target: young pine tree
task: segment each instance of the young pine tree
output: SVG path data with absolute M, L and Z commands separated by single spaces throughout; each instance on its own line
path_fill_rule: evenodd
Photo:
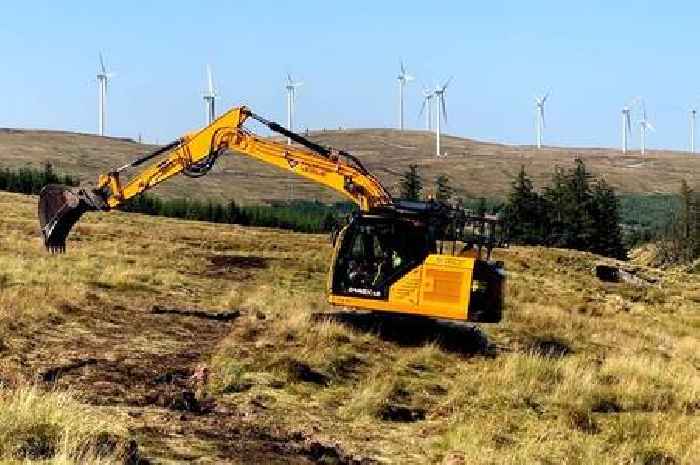
M 421 178 L 418 172 L 418 168 L 416 164 L 409 165 L 409 170 L 404 173 L 400 181 L 400 197 L 403 199 L 416 201 L 420 200 L 423 187 Z
M 603 255 L 620 259 L 626 259 L 626 250 L 623 244 L 622 231 L 620 226 L 619 201 L 612 187 L 607 184 L 604 180 L 600 179 L 594 185 L 591 204 L 592 208 L 593 232 L 591 239 L 591 244 L 590 251 Z
M 443 174 L 444 175 L 439 175 L 436 179 L 435 184 L 436 200 L 444 203 L 448 203 L 451 198 L 453 193 L 453 189 L 449 184 L 449 180 L 447 176 Z
M 510 193 L 503 211 L 503 218 L 504 224 L 511 240 L 517 243 L 528 244 L 540 244 L 544 243 L 546 227 L 546 217 L 543 206 L 543 202 L 538 193 L 534 190 L 532 182 L 522 165 L 518 176 L 512 181 Z
M 576 159 L 576 165 L 574 169 L 570 171 L 567 177 L 568 183 L 568 206 L 567 217 L 570 230 L 570 242 L 569 247 L 581 250 L 592 250 L 595 246 L 592 238 L 595 234 L 595 227 L 592 215 L 593 209 L 593 195 L 591 185 L 592 176 L 587 170 L 584 163 L 581 159 Z
M 592 218 L 592 204 L 591 175 L 587 170 L 582 160 L 577 159 L 575 168 L 567 171 L 557 168 L 549 185 L 545 190 L 544 197 L 548 214 L 549 231 L 547 240 L 548 244 L 557 247 L 571 248 L 581 250 L 590 250 L 592 246 L 592 237 L 594 233 L 594 222 Z

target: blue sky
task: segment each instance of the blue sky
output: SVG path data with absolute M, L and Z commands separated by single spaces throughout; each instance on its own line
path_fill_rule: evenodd
M 650 119 L 658 130 L 647 137 L 650 147 L 686 149 L 688 144 L 688 107 L 700 103 L 698 50 L 700 2 L 675 1 L 487 1 L 396 2 L 364 1 L 204 1 L 198 2 L 128 1 L 112 2 L 3 2 L 0 8 L 0 127 L 48 128 L 95 133 L 97 122 L 97 87 L 95 79 L 99 50 L 104 52 L 109 69 L 116 74 L 109 88 L 108 133 L 117 136 L 135 137 L 141 132 L 145 140 L 164 142 L 203 124 L 205 116 L 203 96 L 206 63 L 211 63 L 219 93 L 219 109 L 245 103 L 259 113 L 282 123 L 285 119 L 284 77 L 288 71 L 305 83 L 299 91 L 297 121 L 299 127 L 392 127 L 397 125 L 397 75 L 400 56 L 417 80 L 407 88 L 407 126 L 421 129 L 424 120 L 418 118 L 421 84 L 434 85 L 450 76 L 455 76 L 448 90 L 448 133 L 484 140 L 531 145 L 534 140 L 534 95 L 551 89 L 545 138 L 547 144 L 567 146 L 620 146 L 619 112 L 625 101 L 639 94 L 645 98 Z M 637 146 L 639 137 L 635 127 L 632 146 Z

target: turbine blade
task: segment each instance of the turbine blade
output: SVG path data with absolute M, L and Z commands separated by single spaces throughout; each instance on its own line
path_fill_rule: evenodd
M 545 114 L 544 110 L 544 106 L 540 106 L 539 109 L 540 118 L 542 123 L 542 128 L 546 127 Z
M 425 110 L 428 99 L 426 98 L 425 97 L 421 106 L 418 116 L 420 118 L 423 114 Z
M 105 74 L 106 74 L 106 69 L 103 58 L 102 52 L 99 52 L 99 59 L 102 73 Z
M 446 105 L 444 95 L 443 93 L 440 97 L 440 106 L 443 118 L 445 122 L 446 124 L 448 120 L 447 116 Z
M 210 96 L 213 96 L 214 94 L 213 79 L 212 74 L 211 67 L 212 66 L 208 65 L 207 66 L 208 87 L 208 88 Z
M 631 134 L 632 131 L 631 122 L 630 112 L 628 110 L 625 114 L 626 118 L 626 130 L 628 134 Z
M 441 90 L 444 91 L 448 86 L 453 78 L 453 76 L 450 76 L 444 84 L 442 85 Z

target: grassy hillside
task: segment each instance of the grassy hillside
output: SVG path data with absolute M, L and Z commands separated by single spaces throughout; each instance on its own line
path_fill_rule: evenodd
M 0 459 L 23 458 L 21 444 L 54 444 L 69 464 L 72 451 L 99 435 L 105 418 L 115 419 L 105 433 L 122 439 L 108 444 L 138 443 L 139 452 L 153 463 L 246 463 L 547 464 L 697 464 L 700 448 L 700 277 L 642 268 L 657 284 L 642 287 L 600 283 L 589 272 L 598 258 L 585 253 L 520 247 L 498 252 L 509 272 L 504 322 L 497 325 L 472 326 L 426 322 L 333 310 L 327 307 L 323 294 L 330 249 L 324 236 L 165 219 L 125 213 L 90 214 L 76 227 L 66 255 L 47 256 L 37 235 L 34 197 L 0 193 L 0 387 L 0 407 L 14 405 L 29 388 L 40 400 L 21 404 L 29 413 L 51 404 L 53 414 L 24 414 L 25 423 L 13 429 L 0 420 Z M 91 420 L 79 428 L 72 422 L 75 400 L 57 403 L 43 396 L 59 395 L 70 388 Z M 124 463 L 124 446 L 111 446 L 108 459 Z
M 459 196 L 498 197 L 508 192 L 511 180 L 523 163 L 538 185 L 544 185 L 555 165 L 571 166 L 575 157 L 581 157 L 592 172 L 603 175 L 618 191 L 631 193 L 676 192 L 681 179 L 685 178 L 691 185 L 700 183 L 700 156 L 680 152 L 650 151 L 643 157 L 633 151 L 624 156 L 617 150 L 605 149 L 547 148 L 538 151 L 528 146 L 511 146 L 487 143 L 449 136 L 444 138 L 444 148 L 449 156 L 438 160 L 434 156 L 434 135 L 421 131 L 400 132 L 381 128 L 316 132 L 310 135 L 313 140 L 352 152 L 363 160 L 393 192 L 397 191 L 397 179 L 410 163 L 418 163 L 428 185 L 438 174 L 448 173 Z M 129 140 L 63 132 L 0 129 L 0 158 L 3 166 L 21 166 L 28 163 L 38 165 L 50 161 L 62 172 L 80 175 L 84 181 L 92 181 L 98 173 L 117 167 L 153 148 Z M 234 199 L 245 204 L 293 198 L 316 199 L 324 201 L 339 200 L 337 196 L 320 187 L 242 157 L 225 157 L 213 174 L 197 181 L 182 177 L 165 184 L 157 192 L 166 195 L 195 195 L 206 198 Z

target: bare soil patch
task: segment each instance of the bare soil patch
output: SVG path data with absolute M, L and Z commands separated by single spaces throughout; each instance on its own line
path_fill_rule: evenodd
M 17 343 L 25 349 L 19 355 L 25 374 L 38 373 L 41 380 L 55 387 L 77 389 L 87 402 L 126 411 L 132 419 L 132 430 L 145 458 L 156 464 L 165 459 L 175 463 L 186 463 L 204 456 L 219 463 L 310 464 L 315 463 L 362 464 L 371 462 L 354 458 L 337 446 L 325 445 L 305 436 L 266 426 L 270 419 L 244 417 L 235 409 L 219 404 L 198 390 L 199 386 L 192 376 L 199 364 L 207 362 L 218 341 L 230 331 L 240 313 L 155 307 L 150 312 L 114 305 L 105 313 L 103 305 L 76 308 L 72 306 L 64 318 L 69 325 L 47 327 L 31 334 L 17 334 Z M 21 452 L 28 458 L 50 455 L 50 442 L 45 441 L 40 444 L 30 438 Z M 303 364 L 297 364 L 295 373 L 301 380 L 318 383 L 326 379 Z M 182 453 L 183 446 L 192 452 Z

